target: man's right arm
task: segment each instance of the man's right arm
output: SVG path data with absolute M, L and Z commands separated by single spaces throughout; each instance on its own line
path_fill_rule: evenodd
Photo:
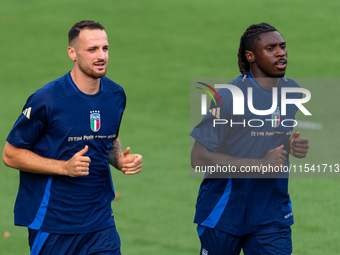
M 197 166 L 213 166 L 217 164 L 221 166 L 229 165 L 231 166 L 235 166 L 238 171 L 241 166 L 256 166 L 265 165 L 278 166 L 285 165 L 286 156 L 287 152 L 283 148 L 284 146 L 282 145 L 273 149 L 268 151 L 266 155 L 261 159 L 236 158 L 226 154 L 212 151 L 208 149 L 199 142 L 195 140 L 191 153 L 191 165 L 194 169 L 196 165 Z
M 2 158 L 6 166 L 17 169 L 22 171 L 40 174 L 57 175 L 66 175 L 71 177 L 84 176 L 89 175 L 89 165 L 91 161 L 89 157 L 83 155 L 88 151 L 88 146 L 73 155 L 73 157 L 67 161 L 62 160 L 58 160 L 42 157 L 31 151 L 26 149 L 19 148 L 7 142 L 6 143 L 3 151 Z

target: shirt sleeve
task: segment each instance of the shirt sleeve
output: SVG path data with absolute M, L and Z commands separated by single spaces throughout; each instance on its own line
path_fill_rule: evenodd
M 34 144 L 42 135 L 45 132 L 47 123 L 47 113 L 45 101 L 43 97 L 36 92 L 29 97 L 24 107 L 23 106 L 23 111 L 15 123 L 7 138 L 7 142 L 17 147 L 25 149 L 31 149 Z
M 210 150 L 216 152 L 218 151 L 222 144 L 227 138 L 230 131 L 230 127 L 229 122 L 231 118 L 232 112 L 232 98 L 231 94 L 227 93 L 220 96 L 222 102 L 221 106 L 217 99 L 217 106 L 213 100 L 206 115 L 202 119 L 200 123 L 194 128 L 190 134 L 194 139 L 203 145 Z

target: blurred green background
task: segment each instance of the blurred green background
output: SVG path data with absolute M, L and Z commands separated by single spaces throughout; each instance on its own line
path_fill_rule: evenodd
M 109 37 L 110 49 L 110 58 L 107 76 L 124 87 L 127 95 L 127 106 L 120 131 L 120 139 L 124 147 L 130 146 L 133 153 L 143 154 L 143 172 L 135 176 L 126 176 L 113 169 L 113 177 L 116 191 L 122 196 L 113 205 L 117 227 L 121 237 L 123 254 L 166 254 L 191 255 L 198 254 L 200 246 L 193 221 L 197 193 L 201 179 L 190 178 L 190 109 L 189 90 L 190 78 L 238 77 L 237 56 L 240 37 L 248 26 L 255 23 L 268 22 L 279 30 L 286 40 L 289 54 L 287 76 L 293 78 L 339 78 L 339 47 L 340 2 L 331 0 L 317 1 L 288 0 L 279 2 L 262 0 L 257 1 L 189 0 L 158 1 L 154 0 L 132 1 L 105 0 L 97 2 L 86 0 L 65 1 L 67 0 L 31 0 L 2 1 L 0 9 L 0 68 L 1 104 L 0 141 L 3 145 L 28 96 L 46 83 L 59 77 L 72 69 L 72 64 L 67 55 L 67 32 L 74 23 L 86 19 L 93 19 L 103 24 Z M 338 179 L 299 178 L 290 180 L 289 190 L 293 204 L 295 223 L 293 227 L 293 254 L 338 254 L 340 249 L 339 238 L 340 221 L 338 196 L 340 188 Z M 310 163 L 317 158 L 319 163 L 339 164 L 338 129 L 339 125 L 337 101 L 340 87 L 326 85 L 311 87 L 312 99 L 307 108 L 314 114 L 309 121 L 323 121 L 323 130 L 300 130 L 303 136 L 310 140 L 310 153 L 306 159 L 292 162 L 298 164 Z M 0 164 L 0 255 L 29 254 L 26 228 L 13 226 L 13 208 L 18 186 L 18 171 Z M 6 240 L 2 237 L 5 231 L 11 234 Z

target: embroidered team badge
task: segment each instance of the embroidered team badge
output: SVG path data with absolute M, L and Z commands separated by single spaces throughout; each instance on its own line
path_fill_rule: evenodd
M 208 255 L 208 251 L 203 248 L 202 249 L 202 253 L 200 254 L 204 255 Z
M 97 132 L 100 128 L 101 126 L 101 122 L 100 111 L 90 111 L 90 119 L 91 129 L 93 132 Z
M 279 126 L 280 122 L 280 109 L 278 108 L 272 113 L 271 117 L 272 121 L 272 127 L 277 128 Z

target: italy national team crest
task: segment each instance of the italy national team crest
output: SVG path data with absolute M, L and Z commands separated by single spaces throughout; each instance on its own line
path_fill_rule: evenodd
M 280 109 L 278 108 L 272 113 L 271 117 L 272 121 L 272 127 L 276 128 L 277 127 L 279 126 L 280 122 Z
M 97 132 L 100 129 L 101 125 L 100 111 L 90 111 L 90 119 L 91 129 L 93 132 Z

